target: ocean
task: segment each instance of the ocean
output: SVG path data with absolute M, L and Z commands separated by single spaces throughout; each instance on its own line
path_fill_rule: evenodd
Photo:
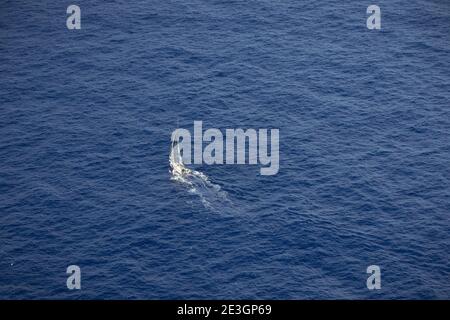
M 274 0 L 151 0 L 75 1 L 81 10 L 81 30 L 68 30 L 66 9 L 73 2 L 4 0 L 0 7 L 0 299 L 450 299 L 450 1 L 440 0 L 314 1 Z M 279 129 L 279 173 L 263 176 L 258 165 L 190 165 L 203 179 L 185 184 L 170 173 L 171 133 L 178 128 L 193 129 L 194 121 L 203 121 L 204 128 L 254 128 Z M 366 28 L 367 7 L 373 3 L 381 7 L 381 31 Z M 78 265 L 81 270 L 81 290 L 69 290 L 66 285 L 68 265 Z M 381 290 L 367 289 L 368 265 L 381 267 Z

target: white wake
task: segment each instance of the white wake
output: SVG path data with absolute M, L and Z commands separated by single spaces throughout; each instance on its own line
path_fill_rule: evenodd
M 172 180 L 179 182 L 188 187 L 189 192 L 198 195 L 205 207 L 214 211 L 221 209 L 224 204 L 231 204 L 231 203 L 226 192 L 222 190 L 220 186 L 211 182 L 206 175 L 198 171 L 186 167 L 183 162 L 179 144 L 177 141 L 172 141 L 171 150 L 169 158 L 170 170 Z

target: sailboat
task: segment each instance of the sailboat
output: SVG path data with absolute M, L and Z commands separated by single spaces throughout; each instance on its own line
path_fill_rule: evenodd
M 179 141 L 175 138 L 172 142 L 171 146 L 170 161 L 170 166 L 171 170 L 170 170 L 173 176 L 183 176 L 187 175 L 192 174 L 192 170 L 188 169 L 183 163 L 183 159 L 182 159 Z

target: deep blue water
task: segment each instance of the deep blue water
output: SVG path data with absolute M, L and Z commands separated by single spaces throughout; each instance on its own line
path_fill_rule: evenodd
M 403 298 L 450 299 L 450 2 L 445 0 L 335 1 L 256 0 L 228 1 L 204 0 L 164 1 L 46 1 L 4 0 L 0 6 L 0 298 L 13 299 L 99 299 L 236 298 L 263 299 L 368 299 Z M 170 135 L 177 126 L 192 129 L 194 120 L 202 120 L 205 128 L 280 128 L 280 172 L 274 176 L 260 176 L 259 166 L 239 165 L 196 166 L 227 194 L 230 202 L 205 206 L 201 195 L 172 180 L 169 171 Z M 366 29 L 366 7 L 372 3 L 382 7 L 382 31 Z M 66 7 L 74 2 L 81 7 L 82 30 L 66 29 Z M 82 290 L 66 289 L 66 268 L 73 263 L 82 269 Z M 368 291 L 366 267 L 375 264 L 382 268 L 382 290 Z

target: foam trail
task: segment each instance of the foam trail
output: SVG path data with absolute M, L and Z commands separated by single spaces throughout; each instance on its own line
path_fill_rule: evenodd
M 172 180 L 177 181 L 187 186 L 190 192 L 199 196 L 202 202 L 205 207 L 214 211 L 222 210 L 225 203 L 231 205 L 231 201 L 229 200 L 226 192 L 222 190 L 220 186 L 211 182 L 206 175 L 198 171 L 187 168 L 183 163 L 181 155 L 178 141 L 172 141 L 171 150 L 169 158 L 171 177 Z

